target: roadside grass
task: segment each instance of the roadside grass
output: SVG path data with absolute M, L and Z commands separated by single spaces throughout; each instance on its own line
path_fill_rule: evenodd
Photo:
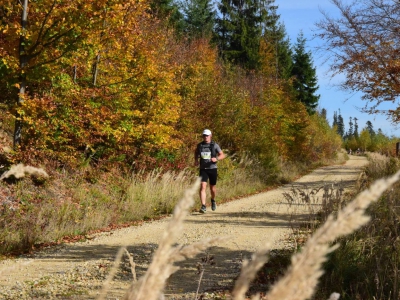
M 40 246 L 83 239 L 90 233 L 101 230 L 109 230 L 117 227 L 137 224 L 143 221 L 161 217 L 171 213 L 179 198 L 198 174 L 198 169 L 187 169 L 177 172 L 158 170 L 148 171 L 144 170 L 131 174 L 125 174 L 116 168 L 103 172 L 89 165 L 69 172 L 65 170 L 45 170 L 51 175 L 49 179 L 37 180 L 37 177 L 26 174 L 22 179 L 9 178 L 7 182 L 0 180 L 0 196 L 3 196 L 0 202 L 0 255 L 15 254 L 32 251 Z M 305 173 L 305 166 L 293 168 L 294 163 L 280 164 L 282 173 L 274 174 L 267 170 L 255 159 L 246 154 L 240 156 L 232 155 L 219 162 L 219 178 L 217 190 L 217 202 L 222 203 L 243 196 L 259 192 L 279 183 L 274 180 L 283 174 L 287 181 L 299 176 L 299 172 Z M 209 190 L 207 190 L 209 200 Z M 197 209 L 196 204 L 193 209 Z
M 306 186 L 300 187 L 292 187 L 289 192 L 284 193 L 285 200 L 288 205 L 289 223 L 291 230 L 291 234 L 288 238 L 289 245 L 284 249 L 278 250 L 271 250 L 269 259 L 260 269 L 257 273 L 254 280 L 251 284 L 248 291 L 248 295 L 259 293 L 264 296 L 271 288 L 274 284 L 280 280 L 293 263 L 291 258 L 300 254 L 310 238 L 324 223 L 328 221 L 329 216 L 335 215 L 335 212 L 342 209 L 345 199 L 350 199 L 349 195 L 356 196 L 353 194 L 343 194 L 342 182 L 336 182 L 312 188 Z M 326 293 L 331 293 L 336 290 L 329 287 Z M 327 299 L 330 295 L 324 298 L 315 297 L 311 299 Z M 308 217 L 304 219 L 304 214 Z
M 398 299 L 400 287 L 398 277 L 400 264 L 399 223 L 399 215 L 400 183 L 394 183 L 392 188 L 383 193 L 382 197 L 378 198 L 376 203 L 372 203 L 367 212 L 372 221 L 354 234 L 336 240 L 340 245 L 338 249 L 327 255 L 328 260 L 323 267 L 323 275 L 312 299 L 349 299 Z M 360 175 L 353 190 L 344 193 L 340 182 L 334 183 L 311 189 L 307 187 L 299 188 L 293 188 L 285 195 L 291 217 L 290 224 L 292 231 L 290 239 L 292 247 L 284 250 L 275 250 L 271 252 L 269 260 L 258 272 L 248 291 L 248 295 L 258 293 L 265 296 L 272 287 L 283 275 L 286 269 L 290 268 L 292 257 L 299 255 L 312 234 L 327 221 L 330 215 L 337 216 L 338 212 L 355 198 L 357 194 L 369 187 L 373 181 L 392 175 L 400 169 L 400 161 L 396 158 L 384 156 L 374 153 L 367 153 L 369 164 Z M 303 212 L 298 209 L 300 206 L 306 209 L 308 214 L 308 219 L 299 223 L 297 216 Z M 315 209 L 312 204 L 322 201 L 320 207 Z M 348 158 L 347 152 L 342 152 L 343 161 Z M 323 192 L 319 200 L 317 196 L 319 191 Z
M 129 175 L 124 175 L 118 170 L 112 170 L 96 174 L 90 165 L 70 173 L 52 170 L 49 179 L 38 184 L 33 177 L 27 176 L 21 179 L 9 178 L 7 182 L 0 181 L 0 195 L 4 195 L 0 205 L 0 255 L 17 254 L 23 252 L 28 252 L 42 245 L 65 242 L 71 240 L 84 239 L 87 234 L 99 230 L 107 230 L 115 227 L 135 224 L 171 213 L 178 199 L 197 175 L 198 170 L 188 169 L 178 172 L 158 170 L 148 171 L 143 170 Z M 220 162 L 220 177 L 218 185 L 218 201 L 222 202 L 234 197 L 250 194 L 266 188 L 265 178 L 260 175 L 263 171 L 260 166 L 247 156 L 241 158 L 231 157 Z
M 352 235 L 338 240 L 340 247 L 331 256 L 325 267 L 326 274 L 322 278 L 320 287 L 317 293 L 319 300 L 326 296 L 333 289 L 341 294 L 341 299 L 400 299 L 400 282 L 399 278 L 400 262 L 400 184 L 396 183 L 381 196 L 376 203 L 372 204 L 368 210 L 368 214 L 371 215 L 371 222 Z M 398 158 L 384 156 L 374 153 L 368 153 L 368 157 L 370 161 L 364 172 L 360 177 L 358 188 L 363 189 L 378 178 L 386 177 L 391 175 L 400 169 L 400 162 Z

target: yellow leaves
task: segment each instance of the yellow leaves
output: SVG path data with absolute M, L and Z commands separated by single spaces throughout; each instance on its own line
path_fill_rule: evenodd
M 5 34 L 7 33 L 9 29 L 9 25 L 8 24 L 6 25 L 5 26 L 3 29 L 2 27 L 2 33 Z

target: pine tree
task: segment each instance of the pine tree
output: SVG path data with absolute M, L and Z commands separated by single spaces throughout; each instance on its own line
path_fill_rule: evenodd
M 172 0 L 150 0 L 150 5 L 151 13 L 158 18 L 167 22 L 167 24 L 175 28 L 179 34 L 183 29 L 184 25 L 183 16 L 179 9 L 179 6 Z
M 332 127 L 338 126 L 338 119 L 337 112 L 335 111 L 333 116 L 333 120 Z
M 313 114 L 315 112 L 320 96 L 315 93 L 319 88 L 317 84 L 316 70 L 313 66 L 313 62 L 312 60 L 311 53 L 306 51 L 305 47 L 306 45 L 306 40 L 302 32 L 298 36 L 296 45 L 294 47 L 293 62 L 292 75 L 294 79 L 293 84 L 296 94 L 296 98 L 303 103 L 306 107 L 309 114 Z
M 352 137 L 354 135 L 353 126 L 352 117 L 350 117 L 349 125 L 349 129 L 347 135 L 348 138 Z
M 211 0 L 185 0 L 182 4 L 182 8 L 184 16 L 184 31 L 188 36 L 192 38 L 205 37 L 211 37 L 213 32 L 214 24 L 216 13 L 213 9 Z
M 264 29 L 268 24 L 268 11 L 269 7 L 273 1 L 242 0 L 242 1 L 223 0 L 218 4 L 219 12 L 219 16 L 216 20 L 216 35 L 215 39 L 220 50 L 222 57 L 227 61 L 235 64 L 240 65 L 249 70 L 254 70 L 260 67 L 260 55 L 259 50 L 260 46 L 260 42 Z
M 340 111 L 339 109 L 339 113 L 337 119 L 337 132 L 343 139 L 345 131 L 344 121 Z
M 357 120 L 358 120 L 355 116 L 354 118 L 354 135 L 356 138 L 356 140 L 359 136 L 358 131 L 358 127 Z
M 371 121 L 367 121 L 366 124 L 366 128 L 369 132 L 371 137 L 375 136 L 376 133 L 375 132 L 373 128 L 373 125 Z

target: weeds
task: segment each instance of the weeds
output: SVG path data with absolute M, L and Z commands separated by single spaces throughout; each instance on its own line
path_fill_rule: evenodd
M 327 220 L 327 218 L 334 210 L 341 209 L 341 204 L 343 200 L 343 188 L 341 182 L 337 183 L 326 183 L 322 186 L 314 188 L 310 188 L 306 185 L 299 187 L 292 186 L 289 192 L 283 193 L 283 195 L 288 205 L 289 221 L 293 236 L 294 245 L 294 249 L 298 249 L 305 238 L 304 235 L 315 231 L 318 224 Z M 306 219 L 303 218 L 305 214 Z
M 31 177 L 15 181 L 12 185 L 0 181 L 0 254 L 15 253 L 30 251 L 35 245 L 60 241 L 66 237 L 79 235 L 83 238 L 88 233 L 95 230 L 152 219 L 166 214 L 170 214 L 176 205 L 176 201 L 197 175 L 197 171 L 186 169 L 178 173 L 170 171 L 154 170 L 150 172 L 141 171 L 128 176 L 121 176 L 120 170 L 112 170 L 108 172 L 99 173 L 96 180 L 85 180 L 88 173 L 93 174 L 90 166 L 69 173 L 62 170 L 56 171 L 52 170 L 50 176 L 44 185 L 37 185 Z M 256 161 L 245 155 L 241 158 L 237 157 L 226 158 L 219 163 L 220 175 L 218 190 L 218 200 L 221 204 L 225 200 L 259 191 L 266 187 L 263 177 L 262 168 Z
M 319 297 L 326 297 L 327 291 L 334 289 L 341 294 L 343 299 L 399 299 L 399 294 L 400 245 L 400 225 L 399 221 L 400 211 L 400 184 L 395 184 L 392 188 L 387 190 L 378 201 L 371 206 L 368 211 L 372 218 L 371 222 L 356 233 L 344 239 L 339 240 L 341 245 L 339 249 L 331 255 L 331 259 L 325 267 L 327 273 L 322 279 L 322 285 L 318 292 Z M 394 173 L 400 167 L 398 159 L 375 154 L 369 154 L 370 164 L 366 167 L 365 172 L 360 175 L 359 182 L 359 187 L 370 185 L 371 181 L 380 176 L 386 176 Z
M 198 262 L 196 266 L 197 268 L 199 277 L 197 290 L 196 291 L 195 300 L 198 299 L 198 296 L 202 280 L 205 270 L 206 265 L 214 265 L 215 263 L 214 258 L 207 250 L 204 256 L 201 258 L 201 262 Z
M 9 170 L 5 172 L 0 176 L 0 180 L 3 180 L 12 177 L 19 179 L 23 178 L 27 174 L 31 175 L 38 178 L 48 178 L 49 176 L 43 169 L 30 166 L 24 166 L 23 164 L 19 164 L 17 165 L 13 165 Z

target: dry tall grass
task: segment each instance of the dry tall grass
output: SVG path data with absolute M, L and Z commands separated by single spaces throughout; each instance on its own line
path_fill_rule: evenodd
M 340 248 L 332 254 L 329 261 L 325 265 L 326 274 L 321 279 L 321 283 L 317 292 L 318 297 L 325 295 L 333 289 L 342 294 L 343 299 L 375 299 L 379 300 L 400 299 L 400 283 L 399 279 L 400 261 L 400 229 L 399 225 L 400 205 L 400 184 L 396 183 L 381 196 L 378 201 L 372 204 L 368 209 L 368 213 L 372 218 L 370 222 L 357 232 L 339 240 Z M 400 160 L 396 158 L 370 153 L 368 157 L 370 161 L 364 172 L 360 175 L 358 188 L 362 188 L 371 184 L 374 179 L 384 176 L 388 176 L 400 169 Z
M 265 298 L 269 300 L 282 300 L 289 299 L 293 300 L 310 299 L 313 295 L 319 279 L 323 273 L 322 265 L 326 260 L 328 254 L 336 249 L 338 245 L 330 245 L 340 237 L 350 234 L 366 224 L 371 218 L 364 213 L 370 204 L 376 202 L 384 191 L 392 186 L 400 177 L 400 171 L 386 179 L 381 179 L 375 182 L 369 189 L 362 192 L 351 202 L 338 212 L 336 216 L 333 214 L 328 217 L 326 222 L 310 237 L 301 252 L 292 257 L 292 264 L 284 276 L 270 289 Z M 193 196 L 197 193 L 198 181 L 191 189 L 186 191 L 185 195 L 175 208 L 174 215 L 154 256 L 151 264 L 146 273 L 137 283 L 133 283 L 124 299 L 139 299 L 154 300 L 163 298 L 162 291 L 167 279 L 178 267 L 172 266 L 174 262 L 196 254 L 217 240 L 184 247 L 172 247 L 176 237 L 181 228 L 183 220 L 193 202 Z M 232 298 L 236 300 L 243 300 L 250 283 L 254 278 L 257 272 L 267 260 L 266 256 L 269 249 L 268 245 L 254 254 L 251 262 L 244 262 L 243 268 L 232 294 Z M 332 293 L 330 299 L 339 299 L 338 293 Z M 251 299 L 260 299 L 260 295 L 255 295 Z
M 25 177 L 25 175 L 41 176 L 45 178 L 48 178 L 49 176 L 46 171 L 40 168 L 38 168 L 30 166 L 26 166 L 23 164 L 17 164 L 19 165 L 14 165 L 7 171 L 3 173 L 0 177 L 0 181 L 7 178 L 14 177 L 17 179 L 21 179 L 21 178 Z
M 0 245 L 0 255 L 13 251 L 17 252 L 32 248 L 35 244 L 55 242 L 67 236 L 84 235 L 90 231 L 131 222 L 152 219 L 172 212 L 177 201 L 196 176 L 198 171 L 188 169 L 178 172 L 155 170 L 151 172 L 138 172 L 132 175 L 124 175 L 118 170 L 97 174 L 95 170 L 89 166 L 70 173 L 52 171 L 52 176 L 43 185 L 37 186 L 39 178 L 22 178 L 22 174 L 34 173 L 45 179 L 45 174 L 40 169 L 15 167 L 3 174 L 2 178 L 13 176 L 21 179 L 15 181 L 13 188 L 14 193 L 3 202 L 1 198 L 7 188 L 7 184 L 4 180 L 0 180 Z M 255 161 L 245 156 L 225 159 L 220 163 L 218 190 L 218 200 L 221 204 L 226 199 L 243 195 L 262 190 L 267 186 L 261 174 L 262 168 Z M 98 176 L 95 180 L 91 177 Z
M 340 237 L 346 235 L 351 234 L 369 221 L 370 217 L 365 215 L 365 211 L 371 203 L 376 202 L 385 190 L 392 186 L 400 177 L 400 172 L 387 179 L 381 179 L 375 182 L 369 189 L 362 192 L 351 202 L 345 207 L 337 213 L 336 220 L 334 215 L 330 215 L 327 220 L 312 236 L 307 242 L 300 253 L 292 257 L 292 265 L 285 276 L 279 282 L 275 284 L 267 295 L 268 300 L 281 299 L 308 299 L 313 295 L 319 279 L 323 273 L 322 268 L 322 263 L 326 261 L 326 256 L 331 252 L 337 248 L 337 245 L 331 246 L 329 245 Z

